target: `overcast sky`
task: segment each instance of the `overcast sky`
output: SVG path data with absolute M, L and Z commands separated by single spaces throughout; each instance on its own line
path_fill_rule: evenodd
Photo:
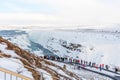
M 0 0 L 0 25 L 98 25 L 115 24 L 119 24 L 120 22 L 120 0 Z

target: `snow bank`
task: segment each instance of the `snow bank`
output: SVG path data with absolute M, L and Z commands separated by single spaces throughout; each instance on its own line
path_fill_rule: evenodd
M 7 48 L 7 45 L 5 43 L 1 43 L 3 44 L 0 44 L 0 51 L 4 53 L 12 56 L 13 57 L 18 57 L 18 56 L 13 50 L 9 50 L 5 49 Z

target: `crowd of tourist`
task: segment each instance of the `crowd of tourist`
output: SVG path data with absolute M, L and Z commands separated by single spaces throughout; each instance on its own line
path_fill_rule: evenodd
M 88 66 L 92 68 L 96 68 L 96 69 L 99 69 L 100 71 L 104 69 L 104 70 L 109 70 L 110 66 L 109 65 L 105 65 L 105 64 L 97 64 L 97 63 L 89 61 L 89 62 L 85 60 L 83 60 L 82 59 L 80 60 L 80 59 L 67 58 L 68 57 L 50 56 L 50 55 L 45 55 L 45 56 L 43 56 L 44 59 L 48 59 L 49 60 L 59 61 L 59 62 L 69 63 L 69 64 L 78 64 L 78 69 L 82 68 L 80 66 L 82 66 L 82 67 L 86 67 Z M 117 73 L 119 71 L 119 68 L 118 67 L 114 67 L 114 70 Z M 81 65 L 79 66 L 79 65 Z

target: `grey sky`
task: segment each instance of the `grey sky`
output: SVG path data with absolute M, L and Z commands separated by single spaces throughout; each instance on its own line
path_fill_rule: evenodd
M 5 1 L 0 1 L 0 25 L 57 25 L 61 26 L 65 25 L 69 26 L 70 25 L 100 25 L 115 24 L 119 24 L 120 22 L 120 1 L 118 0 L 3 0 Z

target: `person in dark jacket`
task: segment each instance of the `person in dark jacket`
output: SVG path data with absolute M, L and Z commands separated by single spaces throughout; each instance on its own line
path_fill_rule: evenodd
M 79 66 L 78 64 L 78 70 L 82 69 L 81 68 L 80 64 Z
M 69 59 L 65 58 L 64 57 L 64 61 L 67 62 L 69 62 L 67 60 Z
M 64 62 L 64 58 L 62 58 L 62 62 Z
M 101 72 L 102 69 L 102 65 L 100 63 L 100 67 L 99 68 Z
M 44 55 L 44 59 L 47 59 L 47 57 L 48 56 Z
M 60 61 L 60 57 L 57 57 L 57 61 Z
M 109 68 L 109 66 L 107 65 L 105 65 L 107 71 Z
M 118 70 L 118 69 L 119 68 L 115 67 L 115 71 L 117 74 Z
M 63 62 L 63 58 L 61 56 L 60 61 Z
M 81 60 L 81 66 L 83 64 L 83 60 Z
M 86 61 L 86 67 L 88 65 L 88 61 Z
M 91 62 L 89 62 L 89 66 L 91 66 Z

